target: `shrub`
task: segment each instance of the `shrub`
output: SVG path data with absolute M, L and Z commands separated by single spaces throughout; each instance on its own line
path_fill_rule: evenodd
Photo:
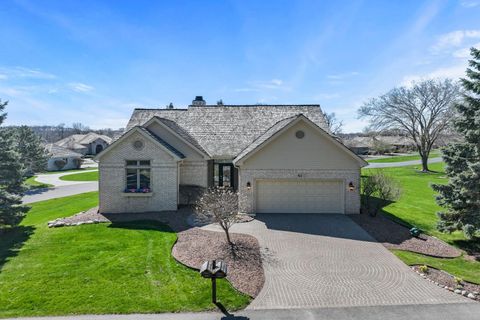
M 419 267 L 419 271 L 424 274 L 427 274 L 429 270 L 428 266 L 424 265 L 423 265 Z
M 377 171 L 374 175 L 362 177 L 362 208 L 371 215 L 376 216 L 379 210 L 390 202 L 397 200 L 400 196 L 401 190 L 398 184 L 390 177 L 386 175 L 381 171 Z

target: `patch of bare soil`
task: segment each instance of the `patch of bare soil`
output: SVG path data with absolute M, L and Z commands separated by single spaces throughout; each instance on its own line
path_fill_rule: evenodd
M 226 243 L 225 234 L 221 232 L 208 231 L 197 228 L 193 228 L 178 233 L 178 239 L 172 250 L 172 255 L 180 262 L 194 269 L 199 269 L 204 262 L 208 260 L 224 260 L 227 264 L 227 278 L 236 289 L 252 297 L 256 297 L 263 286 L 264 282 L 264 275 L 259 244 L 256 238 L 249 235 L 232 233 L 231 238 L 235 245 L 233 249 Z
M 349 216 L 379 242 L 389 249 L 397 249 L 409 251 L 431 256 L 445 258 L 452 258 L 460 256 L 463 253 L 458 249 L 449 245 L 439 239 L 423 234 L 419 238 L 411 236 L 409 229 L 381 215 L 373 217 L 366 214 L 360 214 Z
M 430 280 L 435 283 L 444 288 L 462 295 L 467 296 L 471 294 L 469 297 L 475 300 L 480 301 L 480 285 L 464 281 L 459 282 L 455 281 L 455 277 L 444 271 L 429 267 L 426 273 L 422 273 L 420 270 L 420 266 L 412 266 L 413 270 L 423 275 Z

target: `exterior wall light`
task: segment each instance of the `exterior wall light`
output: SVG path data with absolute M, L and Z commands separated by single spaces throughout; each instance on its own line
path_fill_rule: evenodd
M 354 186 L 353 182 L 350 182 L 348 186 L 349 191 L 354 191 L 355 190 L 355 186 Z
M 247 182 L 246 186 L 249 191 L 251 188 L 251 183 L 249 182 Z

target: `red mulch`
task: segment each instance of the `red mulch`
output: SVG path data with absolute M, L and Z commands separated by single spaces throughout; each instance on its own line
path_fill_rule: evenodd
M 172 255 L 180 262 L 194 269 L 199 269 L 204 262 L 208 260 L 223 260 L 227 265 L 227 278 L 236 289 L 252 297 L 256 297 L 263 286 L 264 282 L 264 275 L 261 258 L 260 247 L 257 239 L 249 235 L 232 233 L 231 238 L 235 245 L 234 251 L 227 245 L 225 234 L 221 232 L 208 231 L 197 228 L 193 228 L 178 233 L 178 239 L 172 250 Z

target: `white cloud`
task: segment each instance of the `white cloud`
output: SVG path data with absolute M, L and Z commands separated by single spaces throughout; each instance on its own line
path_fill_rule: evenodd
M 480 5 L 480 1 L 478 0 L 463 0 L 461 1 L 460 2 L 461 6 L 465 7 L 466 8 L 472 8 Z
M 327 75 L 327 78 L 333 80 L 340 80 L 351 77 L 358 75 L 359 75 L 359 72 L 353 71 L 354 72 L 341 73 L 337 74 L 333 74 Z
M 480 30 L 455 30 L 457 31 L 450 32 L 439 36 L 436 43 L 434 44 L 432 48 L 435 53 L 437 53 L 450 48 L 458 47 L 462 45 L 466 39 L 480 39 Z
M 446 67 L 439 68 L 429 72 L 423 74 L 411 75 L 404 76 L 402 80 L 401 85 L 408 86 L 412 85 L 412 82 L 416 82 L 421 81 L 427 79 L 442 79 L 446 78 L 457 79 L 461 77 L 465 76 L 465 71 L 467 66 L 465 62 L 454 66 Z
M 312 98 L 315 100 L 326 100 L 335 99 L 340 97 L 340 94 L 338 93 L 319 93 Z
M 74 83 L 69 83 L 68 85 L 73 91 L 83 93 L 89 92 L 95 89 L 94 88 L 94 87 L 83 83 L 77 82 L 72 82 Z
M 475 44 L 474 44 L 471 46 L 470 46 L 460 49 L 457 50 L 452 53 L 453 57 L 457 58 L 461 58 L 463 59 L 467 58 L 471 58 L 470 51 L 470 49 L 471 47 L 480 48 L 480 42 Z
M 19 78 L 40 79 L 47 80 L 56 79 L 57 77 L 53 74 L 41 71 L 37 69 L 33 69 L 22 67 L 0 67 L 0 73 L 5 77 L 2 79 L 11 78 Z
M 252 81 L 248 83 L 248 87 L 245 87 L 234 89 L 235 92 L 261 92 L 267 90 L 277 90 L 290 91 L 292 87 L 285 85 L 284 81 L 279 79 L 274 78 L 274 79 L 269 80 L 265 81 Z

